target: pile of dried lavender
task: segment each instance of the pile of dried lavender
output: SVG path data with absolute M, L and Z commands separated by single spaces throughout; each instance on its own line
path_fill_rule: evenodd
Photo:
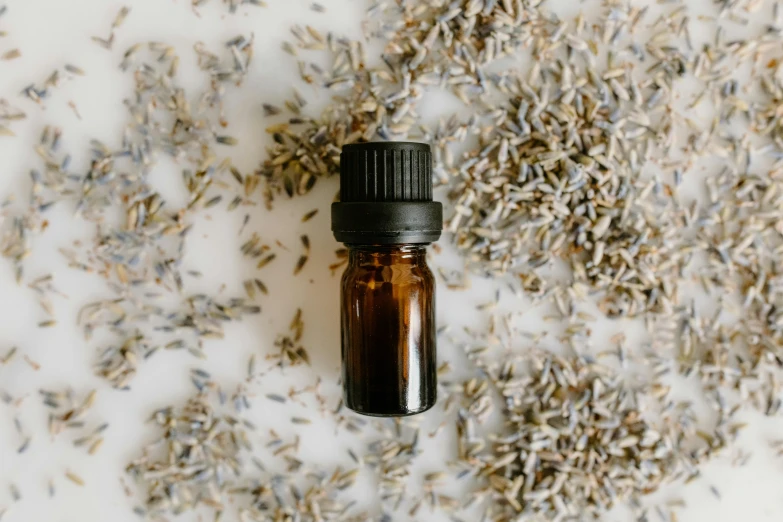
M 696 52 L 690 36 L 692 21 L 683 5 L 664 12 L 647 29 L 653 33 L 646 38 L 638 30 L 650 9 L 607 3 L 602 19 L 591 25 L 583 17 L 563 21 L 535 5 L 474 1 L 465 3 L 379 3 L 370 8 L 371 35 L 387 41 L 380 65 L 368 62 L 363 42 L 345 40 L 313 29 L 293 28 L 296 42 L 285 49 L 327 51 L 334 61 L 328 72 L 314 63 L 298 62 L 305 82 L 318 82 L 339 93 L 320 120 L 298 117 L 300 106 L 288 101 L 286 105 L 297 113 L 288 123 L 270 127 L 277 142 L 262 170 L 273 192 L 304 193 L 316 176 L 334 173 L 340 145 L 358 140 L 424 137 L 439 145 L 437 169 L 450 189 L 454 212 L 447 225 L 469 260 L 483 273 L 500 274 L 512 271 L 526 277 L 535 272 L 535 286 L 541 284 L 540 269 L 560 257 L 572 264 L 573 293 L 580 297 L 593 290 L 608 294 L 603 308 L 610 315 L 634 315 L 648 311 L 668 313 L 676 296 L 677 272 L 688 260 L 675 225 L 681 201 L 671 199 L 672 187 L 642 172 L 651 166 L 674 176 L 675 187 L 698 157 L 710 153 L 711 137 L 725 139 L 718 128 L 705 133 L 682 109 L 678 89 L 689 76 L 707 84 L 689 108 L 699 104 L 711 89 L 720 98 L 737 89 L 737 79 L 721 85 L 731 66 L 751 55 L 758 63 L 779 36 L 779 13 L 773 13 L 774 24 L 755 41 L 721 41 L 722 25 L 718 23 L 716 43 Z M 417 109 L 427 90 L 442 86 L 480 109 L 464 123 L 446 119 L 434 130 L 425 129 L 418 120 Z M 537 57 L 529 73 L 491 72 L 497 60 L 523 48 Z M 774 135 L 778 121 L 774 101 L 751 112 L 762 135 Z M 478 134 L 481 148 L 466 151 L 456 161 L 451 144 Z M 773 73 L 759 82 L 774 100 L 779 79 Z M 727 118 L 737 111 L 736 95 L 715 105 L 733 103 Z M 730 19 L 736 6 L 725 5 L 720 15 Z M 643 72 L 635 70 L 648 56 L 652 62 Z M 686 154 L 679 155 L 678 136 Z M 508 101 L 497 104 L 497 94 Z
M 228 414 L 222 415 L 215 412 L 210 405 L 208 394 L 202 393 L 190 399 L 180 411 L 170 407 L 153 412 L 152 419 L 163 431 L 160 441 L 145 448 L 143 455 L 129 464 L 126 471 L 141 481 L 145 486 L 145 507 L 137 510 L 142 515 L 148 513 L 152 516 L 185 512 L 200 504 L 212 507 L 219 512 L 224 509 L 223 491 L 234 485 L 241 471 L 241 453 L 252 451 L 252 446 L 245 431 L 247 427 L 238 419 Z
M 776 200 L 783 156 L 780 139 L 781 47 L 783 28 L 780 2 L 724 2 L 714 8 L 714 16 L 691 17 L 688 7 L 676 1 L 661 7 L 630 7 L 621 2 L 603 2 L 598 19 L 560 19 L 534 3 L 477 1 L 377 3 L 369 10 L 371 37 L 381 37 L 385 45 L 381 62 L 367 61 L 364 42 L 350 42 L 309 28 L 292 30 L 297 42 L 284 46 L 291 54 L 324 49 L 334 60 L 330 70 L 299 61 L 303 80 L 339 92 L 320 120 L 290 118 L 304 139 L 277 137 L 263 172 L 278 193 L 302 179 L 336 172 L 308 167 L 314 158 L 333 157 L 343 143 L 359 140 L 422 137 L 437 144 L 436 170 L 449 189 L 452 215 L 446 224 L 469 263 L 483 274 L 515 273 L 529 295 L 555 295 L 560 313 L 567 319 L 576 315 L 576 305 L 598 292 L 600 309 L 609 316 L 644 316 L 662 329 L 651 329 L 652 341 L 672 357 L 681 352 L 679 370 L 685 375 L 698 374 L 721 419 L 731 417 L 742 403 L 730 406 L 723 395 L 727 385 L 771 414 L 779 408 L 777 317 L 776 255 L 780 246 Z M 697 455 L 677 450 L 688 423 L 669 421 L 670 460 L 686 459 L 687 466 L 668 462 L 647 484 L 668 482 L 724 446 L 736 431 L 719 423 L 711 437 L 715 442 Z M 416 113 L 427 91 L 443 87 L 474 108 L 470 118 L 444 117 L 434 130 L 426 129 Z M 719 302 L 726 307 L 708 319 L 700 319 L 693 306 L 681 305 L 691 274 L 698 275 L 707 293 L 728 296 Z M 706 179 L 707 204 L 678 189 L 684 177 L 716 157 L 731 165 Z M 501 465 L 506 482 L 496 482 L 512 508 L 522 508 L 524 476 L 517 468 Z M 635 500 L 649 488 L 582 496 L 580 509 L 598 513 L 621 497 Z M 536 58 L 527 73 L 497 70 L 496 58 L 524 50 Z M 523 417 L 511 421 L 508 438 L 515 440 L 528 431 L 542 437 L 540 424 Z M 569 263 L 571 277 L 563 289 L 551 283 L 550 268 L 560 259 Z M 616 469 L 635 478 L 641 463 L 634 459 L 615 463 Z M 769 24 L 753 28 L 747 14 L 768 11 Z M 525 511 L 546 516 L 552 506 L 525 502 Z M 512 420 L 519 417 L 512 404 L 526 401 L 527 389 L 503 409 Z M 657 384 L 638 393 L 663 400 Z M 694 29 L 714 35 L 699 42 L 690 35 Z M 707 106 L 716 116 L 704 118 L 693 110 Z M 727 29 L 743 32 L 742 39 L 726 39 Z M 541 498 L 551 498 L 550 484 L 543 485 Z M 743 174 L 753 168 L 769 169 L 765 174 Z M 753 137 L 738 138 L 737 125 Z M 491 454 L 487 466 L 506 455 Z M 737 73 L 750 63 L 754 74 Z M 739 303 L 727 297 L 742 291 Z
M 595 518 L 619 503 L 632 502 L 641 521 L 645 511 L 640 504 L 641 497 L 655 491 L 664 484 L 681 479 L 689 480 L 698 476 L 700 466 L 735 437 L 742 424 L 729 422 L 731 415 L 719 421 L 717 430 L 729 438 L 705 442 L 699 430 L 703 428 L 691 402 L 673 400 L 666 379 L 669 361 L 646 358 L 655 373 L 653 380 L 629 379 L 611 368 L 583 356 L 563 357 L 535 350 L 519 360 L 488 366 L 485 381 L 472 380 L 466 384 L 465 403 L 459 417 L 460 457 L 487 479 L 486 490 L 479 493 L 491 499 L 485 515 L 494 520 L 510 520 L 520 516 L 536 516 L 543 520 L 566 519 L 584 514 Z M 487 397 L 494 389 L 502 396 L 504 431 L 487 439 L 491 446 L 487 450 L 477 434 L 474 413 L 489 401 Z
M 240 414 L 245 407 L 238 394 L 231 402 L 206 372 L 198 371 L 193 379 L 201 379 L 199 394 L 190 398 L 182 408 L 167 407 L 154 412 L 151 419 L 162 431 L 158 441 L 144 448 L 142 455 L 129 464 L 126 470 L 144 487 L 144 505 L 134 509 L 140 515 L 154 518 L 171 514 L 181 514 L 204 506 L 215 512 L 215 520 L 221 520 L 225 512 L 236 512 L 240 520 L 254 521 L 284 519 L 294 516 L 303 521 L 334 520 L 366 520 L 366 514 L 349 515 L 353 503 L 339 500 L 340 492 L 352 487 L 359 469 L 337 469 L 329 474 L 319 470 L 309 471 L 295 456 L 300 440 L 287 444 L 274 434 L 267 447 L 274 448 L 274 456 L 280 456 L 288 462 L 288 476 L 270 472 L 258 457 L 249 458 L 253 449 L 251 440 L 256 428 Z M 246 462 L 252 462 L 252 470 L 247 469 Z M 235 413 L 229 412 L 230 404 L 234 405 Z
M 446 227 L 455 234 L 457 245 L 482 272 L 499 275 L 511 270 L 526 272 L 549 265 L 557 258 L 569 260 L 574 276 L 574 291 L 581 294 L 598 290 L 611 298 L 604 311 L 609 315 L 627 315 L 670 309 L 667 294 L 674 289 L 664 286 L 678 266 L 672 242 L 673 229 L 661 221 L 674 218 L 672 205 L 663 200 L 655 201 L 650 194 L 655 185 L 652 181 L 639 191 L 632 182 L 633 159 L 644 155 L 648 143 L 643 136 L 651 131 L 650 115 L 645 111 L 643 97 L 630 101 L 621 121 L 610 121 L 610 115 L 620 113 L 624 101 L 591 73 L 575 72 L 570 68 L 545 72 L 549 84 L 535 90 L 520 81 L 509 89 L 518 94 L 510 106 L 496 109 L 491 130 L 482 139 L 482 148 L 469 152 L 456 168 L 458 180 L 451 190 L 455 210 Z M 593 78 L 579 88 L 570 87 L 571 77 Z M 626 88 L 615 79 L 615 89 L 627 96 Z M 634 85 L 628 91 L 640 92 Z
M 70 171 L 71 155 L 61 152 L 61 130 L 46 127 L 35 150 L 43 161 L 44 170 L 32 170 L 31 205 L 26 213 L 15 216 L 4 238 L 3 254 L 17 261 L 18 280 L 24 277 L 21 262 L 28 253 L 30 236 L 45 226 L 44 213 L 55 204 L 73 205 L 78 216 L 97 225 L 96 243 L 91 249 L 67 248 L 60 249 L 71 267 L 103 277 L 116 297 L 86 304 L 78 318 L 88 340 L 97 329 L 106 328 L 118 335 L 118 344 L 103 351 L 96 371 L 118 388 L 127 388 L 138 364 L 159 349 L 185 349 L 200 357 L 203 339 L 223 337 L 221 324 L 261 310 L 241 297 L 222 301 L 207 295 L 183 295 L 182 256 L 191 216 L 201 208 L 209 208 L 220 202 L 225 195 L 207 196 L 212 185 L 225 186 L 230 174 L 242 178 L 227 160 L 219 160 L 209 144 L 234 143 L 233 138 L 216 134 L 224 117 L 222 100 L 226 84 L 240 83 L 252 57 L 252 41 L 240 36 L 229 41 L 230 60 L 225 64 L 215 55 L 197 45 L 198 62 L 212 80 L 212 89 L 202 95 L 197 106 L 192 106 L 184 91 L 174 80 L 179 59 L 173 48 L 156 42 L 132 46 L 123 56 L 122 69 L 134 69 L 135 97 L 126 101 L 132 121 L 125 131 L 122 150 L 113 150 L 98 141 L 92 141 L 92 160 L 89 172 L 81 176 Z M 191 196 L 187 207 L 167 210 L 163 197 L 146 180 L 154 169 L 157 155 L 164 153 L 194 166 L 183 171 L 183 183 Z M 171 311 L 156 303 L 163 293 L 179 295 L 181 305 Z M 234 208 L 251 194 L 246 182 L 241 180 L 231 204 Z M 144 320 L 159 333 L 171 336 L 154 344 L 148 337 L 151 330 L 141 331 L 138 327 Z M 115 225 L 106 215 L 120 207 L 125 215 L 124 222 Z M 155 66 L 138 62 L 142 52 L 152 53 Z M 163 99 L 172 101 L 165 106 L 156 102 Z

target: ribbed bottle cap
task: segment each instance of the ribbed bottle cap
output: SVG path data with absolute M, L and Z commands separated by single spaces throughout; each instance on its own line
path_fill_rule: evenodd
M 432 201 L 432 159 L 430 146 L 424 143 L 406 142 L 383 142 L 354 144 L 344 146 L 341 155 L 340 172 L 341 202 L 383 202 Z
M 442 228 L 442 204 L 432 201 L 432 157 L 429 145 L 415 142 L 377 142 L 345 145 L 341 154 L 340 183 L 340 202 L 332 204 L 332 229 L 337 240 L 345 243 L 370 244 L 432 243 L 439 238 Z

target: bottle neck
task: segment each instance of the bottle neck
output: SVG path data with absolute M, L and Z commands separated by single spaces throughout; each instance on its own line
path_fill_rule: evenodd
M 347 247 L 349 251 L 349 262 L 357 264 L 387 265 L 394 264 L 415 264 L 426 263 L 426 245 L 414 244 L 374 245 L 362 245 L 348 244 Z

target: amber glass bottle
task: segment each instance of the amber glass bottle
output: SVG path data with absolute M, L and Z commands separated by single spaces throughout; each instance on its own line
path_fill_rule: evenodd
M 382 416 L 412 415 L 430 409 L 436 402 L 436 369 L 435 280 L 426 263 L 426 245 L 439 239 L 442 226 L 442 206 L 432 200 L 431 153 L 428 145 L 404 142 L 351 144 L 344 147 L 341 157 L 341 199 L 332 206 L 332 228 L 337 239 L 349 248 L 349 262 L 342 279 L 341 292 L 341 323 L 344 399 L 349 408 L 362 414 Z

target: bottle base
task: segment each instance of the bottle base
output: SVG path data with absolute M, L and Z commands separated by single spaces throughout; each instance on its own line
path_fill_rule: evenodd
M 366 416 L 386 418 L 401 417 L 407 417 L 423 413 L 433 408 L 435 404 L 434 402 L 416 410 L 394 411 L 368 411 L 360 407 L 356 407 L 346 404 L 349 409 L 358 414 Z

